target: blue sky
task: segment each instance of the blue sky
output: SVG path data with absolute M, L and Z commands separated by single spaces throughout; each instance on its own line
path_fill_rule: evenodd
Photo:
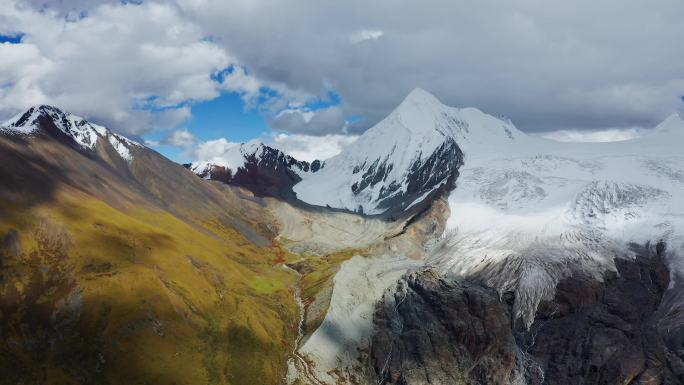
M 489 2 L 445 1 L 435 8 L 408 1 L 397 7 L 395 0 L 362 1 L 348 0 L 328 7 L 307 2 L 227 1 L 7 0 L 0 11 L 0 118 L 8 117 L 35 104 L 52 104 L 131 137 L 172 144 L 171 135 L 186 134 L 182 146 L 159 146 L 157 150 L 180 162 L 191 160 L 192 151 L 208 141 L 223 138 L 232 142 L 270 136 L 274 130 L 309 139 L 309 143 L 335 136 L 361 133 L 387 115 L 414 87 L 425 88 L 448 106 L 475 107 L 489 113 L 509 117 L 522 131 L 533 132 L 564 130 L 627 130 L 653 127 L 675 111 L 684 111 L 682 98 L 684 88 L 683 1 L 677 0 L 626 3 L 622 0 L 591 0 L 535 2 L 515 0 L 494 6 Z M 257 108 L 246 111 L 241 97 Z M 392 18 L 387 18 L 387 9 L 393 9 Z
M 184 129 L 190 131 L 199 142 L 224 138 L 234 142 L 245 142 L 255 138 L 267 135 L 270 130 L 263 116 L 256 109 L 245 108 L 245 104 L 239 95 L 234 92 L 227 92 L 212 100 L 192 105 L 192 113 L 191 118 L 175 129 Z M 186 150 L 172 145 L 159 145 L 152 147 L 164 155 L 178 162 L 191 162 L 192 160 Z M 157 130 L 143 136 L 144 140 L 157 141 L 163 141 L 169 134 L 169 130 Z
M 10 35 L 6 35 L 0 34 L 0 44 L 5 43 L 16 44 L 20 42 L 23 36 L 23 34 Z
M 181 163 L 187 163 L 195 160 L 192 148 L 169 144 L 169 136 L 178 131 L 186 131 L 193 135 L 194 145 L 223 138 L 231 142 L 245 142 L 257 138 L 269 142 L 274 135 L 291 132 L 281 129 L 277 122 L 278 110 L 269 112 L 262 111 L 253 103 L 248 103 L 238 92 L 222 92 L 218 98 L 207 101 L 188 104 L 191 109 L 191 115 L 187 120 L 173 128 L 165 128 L 157 127 L 142 137 L 148 145 L 172 160 Z M 284 107 L 279 109 L 305 115 L 309 113 L 316 114 L 321 111 L 339 108 L 342 104 L 342 99 L 336 92 L 329 90 L 324 97 L 314 98 L 303 104 L 296 103 L 296 107 Z M 261 95 L 273 95 L 277 97 L 277 92 L 264 86 L 261 91 Z M 165 111 L 152 106 L 141 108 L 156 113 Z M 356 122 L 364 118 L 360 116 L 353 116 L 345 120 L 350 122 Z M 346 121 L 342 120 L 337 127 L 338 132 Z M 302 121 L 302 127 L 308 122 Z M 339 122 L 333 121 L 333 126 Z M 299 128 L 294 126 L 295 131 Z

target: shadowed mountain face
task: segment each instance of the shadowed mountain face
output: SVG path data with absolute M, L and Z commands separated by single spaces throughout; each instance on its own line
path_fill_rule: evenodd
M 557 284 L 555 297 L 542 302 L 530 328 L 514 327 L 510 307 L 514 299 L 510 292 L 500 299 L 497 293 L 475 282 L 447 280 L 432 268 L 412 273 L 400 280 L 395 289 L 387 292 L 374 317 L 376 331 L 371 344 L 372 367 L 381 382 L 387 384 L 649 384 L 674 384 L 684 382 L 681 325 L 667 325 L 673 310 L 665 297 L 670 283 L 670 273 L 664 263 L 665 245 L 634 247 L 638 257 L 634 260 L 616 258 L 617 271 L 608 273 L 603 282 L 578 273 Z

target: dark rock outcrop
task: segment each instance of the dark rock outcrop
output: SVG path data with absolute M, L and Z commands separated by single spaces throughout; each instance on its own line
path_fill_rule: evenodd
M 601 282 L 578 273 L 558 283 L 554 299 L 540 303 L 534 322 L 528 329 L 513 327 L 510 309 L 514 299 L 509 294 L 499 298 L 497 293 L 476 283 L 446 279 L 431 269 L 408 274 L 391 290 L 386 293 L 373 318 L 376 330 L 372 339 L 370 363 L 381 384 L 504 384 L 508 383 L 541 384 L 684 384 L 684 338 L 683 327 L 671 321 L 678 302 L 667 298 L 683 294 L 671 292 L 678 287 L 670 285 L 670 273 L 664 261 L 665 244 L 634 247 L 637 258 L 615 258 L 616 272 L 606 272 Z
M 213 165 L 196 173 L 202 178 L 219 181 L 226 184 L 245 188 L 258 197 L 273 197 L 288 200 L 295 200 L 295 195 L 291 188 L 302 179 L 298 172 L 316 172 L 325 164 L 317 160 L 311 162 L 299 161 L 277 149 L 261 144 L 255 153 L 245 155 L 244 165 L 234 170 L 221 166 Z M 193 164 L 183 164 L 186 168 L 191 169 Z
M 397 290 L 386 294 L 374 317 L 374 323 L 377 331 L 372 338 L 371 349 L 371 365 L 382 384 L 506 384 L 515 362 L 514 345 L 510 327 L 510 315 L 508 306 L 500 302 L 496 292 L 473 283 L 447 281 L 435 271 L 429 270 L 410 273 L 397 284 Z
M 377 207 L 386 210 L 383 215 L 387 217 L 397 216 L 406 210 L 411 203 L 420 198 L 420 202 L 412 207 L 414 212 L 422 211 L 427 207 L 438 197 L 453 190 L 458 174 L 458 170 L 463 164 L 463 152 L 453 139 L 449 138 L 427 158 L 413 163 L 407 173 L 403 183 L 386 183 L 385 179 L 392 169 L 393 165 L 379 159 L 368 167 L 363 166 L 353 171 L 363 172 L 361 178 L 351 186 L 353 193 L 358 195 L 379 183 L 383 184 L 378 197 Z
M 638 256 L 635 260 L 615 259 L 617 272 L 606 272 L 603 283 L 580 276 L 573 276 L 562 281 L 557 285 L 554 300 L 540 303 L 535 320 L 528 331 L 520 331 L 516 333 L 520 347 L 531 355 L 544 372 L 544 380 L 530 383 L 559 384 L 684 384 L 684 368 L 681 361 L 667 348 L 668 332 L 659 328 L 662 314 L 659 310 L 665 293 L 668 288 L 670 274 L 662 259 L 664 244 L 634 248 Z

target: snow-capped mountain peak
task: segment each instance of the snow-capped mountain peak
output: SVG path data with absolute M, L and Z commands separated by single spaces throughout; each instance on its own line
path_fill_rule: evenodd
M 430 131 L 435 128 L 436 118 L 445 107 L 438 99 L 428 92 L 420 88 L 417 88 L 410 92 L 398 107 L 389 115 L 388 119 L 398 123 L 403 127 L 414 133 L 425 133 Z
M 399 126 L 413 133 L 425 135 L 437 133 L 442 136 L 453 137 L 462 147 L 468 143 L 487 143 L 513 140 L 527 136 L 514 126 L 510 120 L 489 115 L 476 108 L 471 107 L 463 108 L 450 107 L 442 103 L 432 94 L 421 88 L 416 88 L 404 99 L 400 105 L 393 110 L 383 122 L 391 123 L 392 126 Z M 375 127 L 385 128 L 389 125 L 379 124 Z
M 66 135 L 82 148 L 91 150 L 95 149 L 99 138 L 108 141 L 122 158 L 128 161 L 132 160 L 131 147 L 142 147 L 142 145 L 113 132 L 105 127 L 92 123 L 83 118 L 49 105 L 39 105 L 30 108 L 26 111 L 15 116 L 0 125 L 0 133 L 15 135 L 32 135 L 38 132 L 42 126 L 49 122 Z
M 404 211 L 422 202 L 429 202 L 431 197 L 443 188 L 450 189 L 462 162 L 464 152 L 468 155 L 476 147 L 508 146 L 513 140 L 527 138 L 510 121 L 494 117 L 474 108 L 457 108 L 446 106 L 426 90 L 418 88 L 410 93 L 387 117 L 368 130 L 342 153 L 326 162 L 326 169 L 314 175 L 307 175 L 294 189 L 299 199 L 309 203 L 374 214 Z
M 674 113 L 667 118 L 657 126 L 655 127 L 654 131 L 660 133 L 684 134 L 684 117 L 678 113 Z
M 259 196 L 268 196 L 289 199 L 293 197 L 292 186 L 301 180 L 302 175 L 318 172 L 325 164 L 317 160 L 311 162 L 299 161 L 279 150 L 271 147 L 258 140 L 253 140 L 246 143 L 236 143 L 229 145 L 219 156 L 194 162 L 185 166 L 203 179 L 221 181 L 221 182 L 246 188 Z

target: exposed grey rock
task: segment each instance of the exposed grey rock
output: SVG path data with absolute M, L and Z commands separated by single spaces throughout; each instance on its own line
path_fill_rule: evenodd
M 376 206 L 381 209 L 385 209 L 383 216 L 390 218 L 398 216 L 407 209 L 409 205 L 419 199 L 419 203 L 415 204 L 413 211 L 422 211 L 434 200 L 445 192 L 453 190 L 455 182 L 458 176 L 458 170 L 463 164 L 463 153 L 459 147 L 453 139 L 448 139 L 429 156 L 423 160 L 417 160 L 408 171 L 404 181 L 405 185 L 398 183 L 390 183 L 382 185 Z M 351 188 L 355 195 L 363 194 L 366 189 L 371 189 L 378 183 L 384 183 L 387 175 L 394 166 L 378 159 L 365 170 L 359 181 L 353 184 Z M 403 188 L 403 192 L 398 192 Z
M 396 290 L 387 291 L 374 316 L 376 331 L 371 343 L 371 364 L 381 384 L 507 384 L 515 361 L 513 338 L 511 332 L 509 306 L 500 301 L 495 291 L 473 283 L 447 281 L 435 270 L 427 269 L 422 271 L 409 273 L 397 283 Z
M 682 298 L 681 285 L 671 285 L 670 272 L 663 260 L 665 244 L 634 247 L 637 258 L 615 258 L 616 272 L 606 272 L 602 280 L 579 273 L 559 281 L 553 298 L 542 302 L 529 329 L 511 320 L 511 306 L 516 298 L 509 292 L 500 297 L 493 291 L 475 282 L 447 280 L 432 268 L 410 273 L 403 277 L 393 289 L 387 291 L 377 308 L 374 319 L 376 330 L 372 339 L 370 364 L 382 384 L 551 384 L 684 384 L 684 326 L 673 322 L 678 298 Z
M 664 248 L 663 243 L 656 246 L 635 247 L 638 257 L 634 260 L 616 258 L 617 272 L 606 272 L 603 283 L 580 275 L 568 278 L 558 283 L 554 300 L 541 302 L 534 322 L 530 329 L 516 333 L 520 347 L 534 357 L 544 372 L 544 384 L 684 384 L 684 367 L 676 352 L 668 348 L 668 343 L 676 337 L 660 327 L 663 315 L 667 312 L 659 311 L 663 304 L 662 300 L 670 281 L 670 273 L 661 258 Z

